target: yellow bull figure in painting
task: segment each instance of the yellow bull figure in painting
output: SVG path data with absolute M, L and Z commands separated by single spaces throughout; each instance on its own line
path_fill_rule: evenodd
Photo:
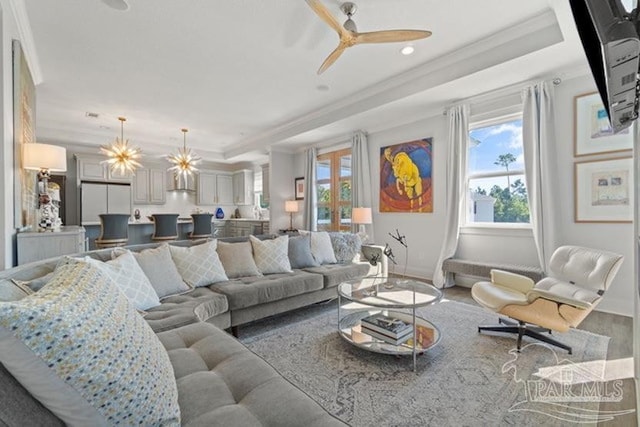
M 400 195 L 405 194 L 409 200 L 411 209 L 413 209 L 414 203 L 414 199 L 418 196 L 418 206 L 422 206 L 422 180 L 419 172 L 419 168 L 405 152 L 399 152 L 394 156 L 391 152 L 391 147 L 384 150 L 384 157 L 391 163 L 394 176 L 396 179 L 396 189 Z M 402 187 L 404 188 L 404 193 Z

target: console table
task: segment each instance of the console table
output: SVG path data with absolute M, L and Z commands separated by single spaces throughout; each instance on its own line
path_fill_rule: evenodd
M 53 231 L 37 232 L 33 231 L 27 232 L 21 232 L 17 234 L 17 241 L 18 265 L 67 254 L 72 254 L 85 251 L 85 229 L 81 226 L 63 226 L 57 231 Z

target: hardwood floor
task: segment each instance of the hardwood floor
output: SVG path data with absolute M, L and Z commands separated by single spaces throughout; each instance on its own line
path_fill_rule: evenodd
M 633 357 L 633 319 L 629 317 L 594 311 L 580 324 L 579 329 L 610 337 L 607 355 L 607 360 L 613 360 Z M 618 411 L 622 409 L 635 408 L 636 402 L 634 382 L 632 378 L 623 379 L 623 398 L 621 402 L 600 404 L 600 411 Z M 478 305 L 471 297 L 469 288 L 455 286 L 444 290 L 444 298 L 475 305 Z M 637 412 L 630 414 L 616 417 L 611 421 L 604 423 L 599 423 L 600 426 L 615 426 L 630 427 L 638 425 Z

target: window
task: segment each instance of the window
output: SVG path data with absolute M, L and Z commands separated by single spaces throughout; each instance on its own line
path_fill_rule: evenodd
M 467 177 L 467 224 L 487 223 L 528 224 L 530 220 L 525 180 L 524 157 L 522 139 L 522 115 L 518 114 L 470 126 L 469 139 Z
M 325 231 L 350 231 L 351 225 L 351 149 L 346 149 L 319 155 L 317 159 L 317 229 Z

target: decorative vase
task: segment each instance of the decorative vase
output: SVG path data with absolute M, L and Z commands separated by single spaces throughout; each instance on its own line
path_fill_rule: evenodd
M 215 215 L 216 219 L 223 219 L 224 217 L 224 213 L 222 209 L 223 208 L 218 207 L 216 210 Z

